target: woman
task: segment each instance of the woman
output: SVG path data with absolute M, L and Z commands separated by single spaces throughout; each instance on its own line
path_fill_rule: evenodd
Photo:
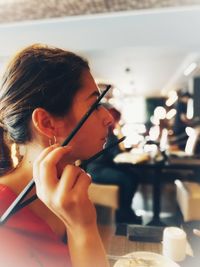
M 4 130 L 3 136 L 10 139 L 17 144 L 25 147 L 24 157 L 15 169 L 4 162 L 11 162 L 9 158 L 5 161 L 5 155 L 0 156 L 6 168 L 5 173 L 0 179 L 0 212 L 3 213 L 31 179 L 34 178 L 36 185 L 36 192 L 39 199 L 12 216 L 0 229 L 0 262 L 7 266 L 34 267 L 38 266 L 53 267 L 67 266 L 80 267 L 107 267 L 108 265 L 103 246 L 97 229 L 95 208 L 88 197 L 88 188 L 91 182 L 90 176 L 74 164 L 77 159 L 84 160 L 101 150 L 106 140 L 108 126 L 112 123 L 112 116 L 102 107 L 98 107 L 91 115 L 67 147 L 59 147 L 99 95 L 98 89 L 90 72 L 88 64 L 84 59 L 72 53 L 57 48 L 53 48 L 42 45 L 32 45 L 19 52 L 10 63 L 3 77 L 0 92 L 0 120 L 1 126 Z M 67 245 L 62 241 L 67 232 Z M 2 151 L 7 151 L 6 146 L 1 144 Z M 28 197 L 34 194 L 34 189 Z

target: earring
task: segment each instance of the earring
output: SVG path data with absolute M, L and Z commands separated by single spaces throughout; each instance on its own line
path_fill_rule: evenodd
M 54 134 L 53 139 L 53 143 L 51 139 L 49 139 L 49 146 L 56 144 L 57 142 L 56 136 Z

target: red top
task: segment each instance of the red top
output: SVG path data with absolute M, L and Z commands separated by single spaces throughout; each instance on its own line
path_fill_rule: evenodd
M 0 226 L 0 266 L 11 267 L 70 267 L 71 265 L 67 246 L 60 240 L 47 224 L 32 212 L 29 208 L 25 207 L 7 220 L 8 221 L 2 226 Z M 4 185 L 0 185 L 0 217 L 14 200 L 16 196 L 11 189 Z

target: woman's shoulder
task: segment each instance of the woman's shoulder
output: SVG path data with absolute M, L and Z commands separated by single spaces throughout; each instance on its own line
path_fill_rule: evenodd
M 0 200 L 2 201 L 4 199 L 11 198 L 15 198 L 16 196 L 16 195 L 11 188 L 7 185 L 0 181 Z
M 13 216 L 6 222 L 5 227 L 0 225 L 0 250 L 4 252 L 0 254 L 0 261 L 5 263 L 6 266 L 35 266 L 47 266 L 51 267 L 56 266 L 71 266 L 70 261 L 69 253 L 66 244 L 62 243 L 52 231 L 48 225 L 28 209 L 25 207 L 21 212 L 17 213 Z M 0 182 L 0 217 L 16 197 L 16 195 L 8 185 L 4 184 Z M 10 258 L 10 252 L 13 255 Z
M 13 171 L 7 173 L 4 175 L 0 177 L 0 185 L 3 191 L 4 191 L 4 195 L 7 194 L 13 195 L 16 197 L 24 188 L 27 185 L 28 181 L 28 180 L 23 178 L 27 176 L 21 174 L 14 170 L 11 170 Z M 2 193 L 0 190 L 0 194 Z
M 11 190 L 12 186 L 12 184 L 14 180 L 13 177 L 14 179 L 12 172 L 11 173 L 7 173 L 3 175 L 0 176 L 0 187 L 3 188 L 5 189 L 3 190 Z
M 0 182 L 0 212 L 2 213 L 8 205 L 12 203 L 12 202 L 16 197 L 16 195 L 9 186 L 5 184 Z

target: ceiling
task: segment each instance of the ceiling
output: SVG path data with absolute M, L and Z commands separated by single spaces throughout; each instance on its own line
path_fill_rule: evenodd
M 200 0 L 91 0 L 37 0 L 0 0 L 0 22 L 8 22 L 40 19 L 60 17 L 81 15 L 109 13 L 117 12 L 122 11 L 130 11 L 144 9 L 150 9 L 171 7 L 184 6 L 196 5 L 200 4 Z
M 159 96 L 162 92 L 187 86 L 189 80 L 183 74 L 184 69 L 194 60 L 199 61 L 200 49 L 200 6 L 195 5 L 184 7 L 176 7 L 116 12 L 112 12 L 101 14 L 81 15 L 30 21 L 12 22 L 0 24 L 0 62 L 5 62 L 10 55 L 18 49 L 26 45 L 37 42 L 46 43 L 78 52 L 88 58 L 94 75 L 99 81 L 106 82 L 110 82 L 115 85 L 125 94 L 152 96 Z M 167 1 L 151 1 L 155 3 Z M 139 1 L 128 1 L 131 2 L 141 2 Z M 178 1 L 181 2 L 190 2 L 188 1 Z M 93 1 L 85 1 L 88 3 Z

